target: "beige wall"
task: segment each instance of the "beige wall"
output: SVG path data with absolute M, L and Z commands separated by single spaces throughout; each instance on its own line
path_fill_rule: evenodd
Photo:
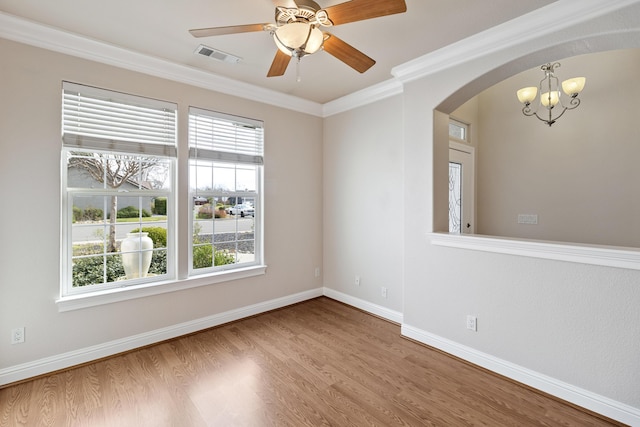
M 587 82 L 581 104 L 576 110 L 568 111 L 551 128 L 535 118 L 524 117 L 514 92 L 521 87 L 538 84 L 544 73 L 537 67 L 505 80 L 484 91 L 451 115 L 468 120 L 476 130 L 477 164 L 477 234 L 633 247 L 640 247 L 640 198 L 636 196 L 640 173 L 637 162 L 640 157 L 640 143 L 637 136 L 637 101 L 640 96 L 640 86 L 633 83 L 640 70 L 640 49 L 629 49 L 583 55 L 560 60 L 562 66 L 555 72 L 560 80 L 576 76 L 586 76 Z M 517 224 L 517 214 L 537 214 L 539 223 L 535 225 Z
M 569 25 L 561 31 L 530 37 L 490 49 L 453 66 L 438 64 L 424 76 L 405 82 L 403 94 L 404 165 L 403 170 L 405 209 L 404 228 L 403 301 L 403 330 L 419 331 L 424 341 L 457 349 L 464 355 L 477 354 L 500 360 L 494 367 L 509 365 L 526 369 L 566 385 L 559 393 L 573 388 L 618 401 L 640 411 L 640 373 L 638 369 L 640 333 L 639 290 L 640 272 L 632 270 L 432 245 L 429 239 L 429 232 L 447 230 L 437 212 L 446 212 L 448 175 L 443 170 L 448 162 L 448 140 L 439 129 L 442 118 L 482 91 L 503 80 L 551 59 L 621 47 L 639 47 L 638 4 L 618 12 Z M 599 98 L 595 77 L 588 77 L 583 106 L 567 114 L 558 124 L 567 127 L 587 108 L 588 94 Z M 505 102 L 516 116 L 521 114 L 513 92 L 526 83 L 522 82 L 509 91 Z M 465 327 L 465 317 L 470 314 L 478 316 L 478 332 L 470 332 Z M 593 140 L 608 141 L 608 129 L 601 127 Z M 535 132 L 560 131 L 538 123 Z M 478 154 L 483 150 L 484 139 L 478 138 Z M 575 74 L 563 64 L 562 73 Z M 520 117 L 522 123 L 535 119 Z M 606 412 L 604 404 L 597 409 Z M 566 397 L 577 397 L 568 392 Z
M 402 100 L 399 95 L 374 104 L 363 107 L 356 112 L 348 112 L 325 119 L 324 163 L 326 167 L 324 175 L 324 256 L 325 270 L 324 285 L 332 289 L 398 312 L 402 311 L 402 242 L 403 184 L 401 176 L 402 166 Z M 387 288 L 387 297 L 382 297 L 381 287 Z M 355 275 L 360 277 L 360 286 L 355 285 Z
M 0 216 L 1 253 L 0 262 L 0 336 L 7 338 L 0 339 L 0 370 L 129 337 L 321 287 L 321 279 L 314 276 L 315 267 L 322 267 L 322 119 L 315 117 L 79 59 L 0 39 L 0 121 L 0 198 L 2 205 Z M 59 295 L 60 257 L 60 204 L 61 84 L 64 80 L 176 102 L 179 107 L 180 156 L 186 155 L 187 111 L 190 105 L 263 120 L 265 125 L 265 178 L 264 219 L 266 275 L 67 312 L 59 312 L 55 302 Z M 181 248 L 186 248 L 187 202 L 179 203 Z M 9 329 L 26 326 L 26 343 L 18 345 L 9 345 Z M 305 131 L 303 136 L 291 131 L 292 121 Z M 187 174 L 182 172 L 179 185 L 184 188 Z
M 579 393 L 598 396 L 640 411 L 640 373 L 638 369 L 640 333 L 639 271 L 436 246 L 430 245 L 429 232 L 446 229 L 447 163 L 446 113 L 433 113 L 447 101 L 452 109 L 503 78 L 533 67 L 550 53 L 597 50 L 610 42 L 599 37 L 614 32 L 613 43 L 639 40 L 638 9 L 631 7 L 602 20 L 581 22 L 554 33 L 499 45 L 456 66 L 444 66 L 404 84 L 403 94 L 327 118 L 323 121 L 307 116 L 7 42 L 0 42 L 0 54 L 13 60 L 1 62 L 0 142 L 4 155 L 0 157 L 1 196 L 19 208 L 2 209 L 0 225 L 4 242 L 0 270 L 0 325 L 7 330 L 15 323 L 27 326 L 27 343 L 11 347 L 0 340 L 0 368 L 128 336 L 319 286 L 320 280 L 313 278 L 313 267 L 322 260 L 321 245 L 324 240 L 324 286 L 334 287 L 361 301 L 402 311 L 402 324 L 454 345 L 538 374 Z M 177 101 L 183 114 L 188 103 L 265 120 L 267 139 L 265 223 L 267 276 L 60 314 L 53 303 L 58 294 L 59 250 L 59 82 L 62 78 Z M 24 214 L 33 203 L 35 193 L 41 206 L 52 206 L 53 214 L 38 219 L 37 228 L 24 226 Z M 289 124 L 294 119 L 313 130 L 302 139 L 291 133 Z M 304 210 L 294 215 L 282 215 L 282 207 L 293 200 Z M 465 315 L 478 315 L 478 332 L 470 332 L 465 328 Z M 376 288 L 389 283 L 389 298 L 382 299 Z M 353 286 L 353 273 L 362 275 L 361 289 Z M 34 241 L 43 257 L 24 257 L 33 252 Z M 341 203 L 357 210 L 342 213 Z M 39 173 L 24 173 L 27 164 Z M 29 124 L 24 132 L 16 125 Z

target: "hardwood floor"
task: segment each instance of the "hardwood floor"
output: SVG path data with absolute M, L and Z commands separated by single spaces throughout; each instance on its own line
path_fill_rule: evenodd
M 593 415 L 402 337 L 398 326 L 321 296 L 316 299 L 66 371 L 0 389 L 0 426 L 178 426 L 452 426 L 599 426 L 620 425 Z

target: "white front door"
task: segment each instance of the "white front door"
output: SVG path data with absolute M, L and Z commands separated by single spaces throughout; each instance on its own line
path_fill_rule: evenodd
M 449 159 L 449 232 L 454 233 L 459 233 L 470 234 L 474 233 L 474 153 L 472 147 L 452 141 L 450 142 Z

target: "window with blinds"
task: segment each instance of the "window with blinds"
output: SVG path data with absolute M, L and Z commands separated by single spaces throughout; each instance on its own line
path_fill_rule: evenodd
M 190 157 L 199 157 L 214 160 L 230 161 L 251 164 L 262 165 L 264 145 L 263 128 L 262 122 L 253 120 L 200 109 L 191 107 L 189 117 L 189 135 Z
M 127 152 L 175 156 L 176 150 L 176 116 L 177 104 L 115 92 L 97 88 L 64 82 L 63 87 L 63 142 L 65 146 L 91 149 L 123 151 Z
M 189 111 L 189 186 L 193 207 L 192 221 L 191 268 L 192 275 L 259 264 L 262 258 L 261 219 L 261 200 L 262 166 L 264 162 L 264 135 L 262 122 L 192 107 Z
M 63 220 L 62 296 L 66 296 L 165 280 L 174 277 L 174 197 L 174 182 L 176 159 L 176 104 L 72 83 L 63 82 L 62 133 L 63 153 L 62 182 Z

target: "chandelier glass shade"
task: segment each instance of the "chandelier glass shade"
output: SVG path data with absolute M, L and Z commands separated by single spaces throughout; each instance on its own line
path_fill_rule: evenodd
M 525 116 L 534 116 L 551 127 L 567 110 L 576 109 L 580 103 L 579 94 L 584 88 L 586 80 L 584 77 L 578 77 L 567 79 L 560 84 L 558 78 L 554 75 L 554 70 L 560 66 L 560 62 L 544 64 L 541 68 L 545 73 L 545 77 L 541 80 L 539 86 L 526 87 L 517 91 L 517 99 L 525 105 L 522 111 Z M 531 104 L 536 98 L 540 92 L 539 104 L 535 110 L 532 109 Z M 560 88 L 569 99 L 563 102 L 562 95 Z
M 277 28 L 273 34 L 274 39 L 277 46 L 282 52 L 294 57 L 300 58 L 308 54 L 312 54 L 316 52 L 322 47 L 324 40 L 324 34 L 316 26 L 307 22 L 299 21 L 294 21 L 286 24 Z

